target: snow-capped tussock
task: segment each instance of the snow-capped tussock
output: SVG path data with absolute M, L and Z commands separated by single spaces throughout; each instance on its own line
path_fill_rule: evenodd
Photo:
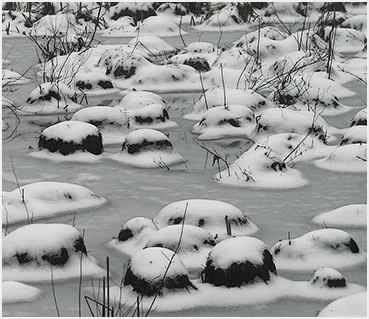
M 186 119 L 191 120 L 195 120 L 200 121 L 203 115 L 207 110 L 217 106 L 224 105 L 224 100 L 229 105 L 242 105 L 248 107 L 255 112 L 257 112 L 265 108 L 275 107 L 274 103 L 266 99 L 259 94 L 250 90 L 245 91 L 241 90 L 227 88 L 225 92 L 226 98 L 224 96 L 224 90 L 221 88 L 213 88 L 208 90 L 207 90 L 195 104 L 193 111 L 183 116 Z
M 364 33 L 360 31 L 354 29 L 346 28 L 335 28 L 335 41 L 334 50 L 341 54 L 353 54 L 364 50 L 366 43 L 367 39 Z M 328 26 L 324 28 L 323 40 L 328 43 L 332 27 Z
M 37 288 L 18 282 L 14 281 L 3 281 L 2 284 L 2 303 L 6 304 L 10 303 L 27 302 L 32 301 L 38 297 L 41 293 L 41 290 Z
M 119 2 L 110 8 L 110 16 L 112 20 L 117 20 L 123 17 L 128 16 L 132 17 L 135 23 L 151 16 L 156 16 L 156 13 L 151 3 L 135 2 Z
M 283 31 L 282 31 L 275 27 L 271 26 L 267 26 L 259 29 L 255 31 L 249 32 L 248 32 L 237 40 L 238 41 L 233 42 L 234 46 L 239 47 L 247 47 L 248 44 L 253 42 L 257 40 L 259 36 L 261 37 L 265 37 L 274 40 L 284 40 L 289 35 Z
M 363 32 L 365 35 L 367 32 L 367 15 L 365 14 L 361 14 L 359 15 L 355 15 L 347 19 L 341 24 L 341 28 L 349 28 L 357 30 Z
M 3 225 L 8 223 L 12 224 L 18 222 L 43 218 L 62 213 L 96 207 L 106 203 L 106 199 L 86 188 L 82 186 L 68 183 L 54 182 L 38 182 L 25 185 L 10 192 L 3 192 L 3 200 L 2 221 Z
M 139 35 L 138 37 L 134 38 L 128 42 L 129 43 L 127 44 L 133 48 L 137 48 L 142 51 L 154 56 L 167 52 L 171 52 L 175 50 L 175 48 L 162 39 L 156 36 L 150 35 Z
M 276 269 L 272 257 L 265 244 L 259 239 L 251 237 L 237 237 L 224 240 L 217 244 L 210 252 L 207 260 L 206 265 L 201 274 L 202 282 L 207 282 L 217 286 L 224 285 L 228 287 L 234 287 L 253 282 L 258 277 L 265 282 L 270 279 L 270 273 L 276 274 Z
M 366 127 L 367 123 L 367 110 L 366 108 L 357 112 L 354 117 L 351 121 L 350 127 L 354 126 L 365 125 Z
M 73 112 L 83 107 L 81 105 L 76 103 L 76 99 L 75 98 L 76 92 L 70 89 L 69 87 L 62 83 L 54 83 L 48 82 L 40 85 L 30 93 L 28 98 L 24 104 L 20 106 L 18 112 L 23 115 L 31 114 L 29 115 L 39 114 L 43 115 L 50 114 L 64 114 L 69 112 Z
M 118 108 L 109 107 L 101 106 L 96 106 L 92 107 L 88 107 L 78 111 L 72 116 L 71 121 L 75 121 L 84 122 L 94 125 L 98 128 L 102 136 L 102 140 L 104 145 L 109 144 L 122 143 L 126 135 L 131 131 L 129 118 L 127 114 L 124 109 Z
M 140 54 L 136 52 L 130 53 L 123 52 L 123 54 L 120 54 L 114 57 L 110 60 L 105 59 L 105 66 L 108 62 L 106 69 L 106 74 L 111 76 L 116 79 L 117 78 L 127 79 L 135 75 L 138 70 L 152 65 L 145 57 Z
M 179 29 L 181 28 L 179 26 L 171 17 L 163 15 L 158 16 L 153 16 L 148 18 L 144 20 L 140 26 L 140 34 L 145 35 L 152 35 L 162 37 L 166 37 L 179 36 L 179 34 L 187 34 L 187 32 Z
M 174 127 L 179 125 L 175 122 L 170 120 L 168 113 L 164 105 L 160 104 L 150 104 L 138 109 L 126 112 L 132 121 L 132 126 L 137 129 L 140 128 L 146 128 L 161 129 Z
M 252 70 L 256 64 L 255 58 L 250 55 L 245 51 L 239 48 L 230 48 L 229 50 L 221 51 L 219 55 L 217 55 L 216 59 L 211 66 L 214 67 L 219 67 L 221 63 L 223 67 L 235 69 L 245 70 L 245 73 L 252 71 Z
M 170 225 L 178 225 L 182 223 L 184 218 L 184 224 L 200 227 L 212 234 L 212 236 L 217 240 L 221 240 L 228 238 L 226 224 L 225 220 L 227 219 L 231 228 L 232 235 L 236 236 L 249 235 L 256 232 L 258 230 L 257 226 L 250 221 L 238 208 L 231 204 L 216 200 L 196 199 L 189 199 L 171 203 L 164 207 L 153 219 L 154 223 L 161 229 Z
M 318 317 L 367 317 L 367 292 L 361 292 L 359 293 L 340 298 L 332 302 L 324 308 L 319 312 Z
M 207 42 L 193 42 L 189 44 L 185 49 L 187 52 L 198 53 L 207 54 L 211 53 L 216 52 L 217 48 L 216 46 L 211 43 Z
M 74 80 L 75 84 L 74 84 L 76 88 L 82 91 L 99 90 L 104 90 L 111 89 L 115 88 L 111 80 L 108 76 L 103 73 L 99 72 L 87 72 L 85 73 L 77 73 L 75 76 Z
M 111 159 L 119 161 L 129 165 L 145 168 L 166 168 L 170 165 L 177 164 L 185 161 L 184 158 L 175 151 L 171 142 L 166 135 L 156 130 L 148 129 L 139 129 L 132 132 L 127 135 L 123 144 L 121 152 L 110 156 Z
M 331 154 L 322 159 L 315 161 L 315 165 L 321 168 L 335 171 L 350 172 L 367 172 L 367 144 L 348 144 L 339 147 L 334 150 Z
M 257 123 L 253 111 L 246 106 L 240 105 L 227 105 L 226 107 L 222 106 L 214 107 L 205 112 L 201 121 L 194 125 L 192 133 L 199 134 L 198 139 L 203 140 L 216 139 L 235 136 L 238 137 L 253 139 L 257 129 Z
M 220 183 L 233 186 L 259 188 L 292 188 L 304 186 L 308 183 L 302 176 L 298 170 L 288 167 L 284 161 L 275 153 L 270 149 L 266 147 L 257 145 L 246 152 L 227 168 L 215 175 L 215 179 Z
M 352 204 L 340 207 L 339 207 L 331 211 L 319 214 L 311 220 L 315 223 L 323 226 L 334 227 L 367 227 L 367 204 Z
M 366 144 L 367 142 L 367 127 L 362 125 L 357 125 L 359 126 L 353 126 L 348 129 L 347 130 L 342 137 L 340 145 L 353 144 Z
M 346 280 L 341 273 L 334 269 L 330 268 L 324 268 L 324 267 L 315 271 L 309 281 L 311 285 L 314 285 L 320 287 L 338 288 L 342 288 L 346 287 Z
M 152 92 L 144 91 L 133 91 L 125 95 L 123 99 L 119 102 L 118 106 L 120 106 L 130 110 L 135 109 L 139 109 L 147 105 L 152 104 L 160 104 L 164 106 L 165 106 L 166 103 L 164 99 L 159 95 Z
M 3 69 L 2 72 L 2 85 L 4 86 L 10 84 L 14 85 L 27 83 L 31 81 L 31 80 L 26 78 L 20 74 L 14 71 Z
M 124 278 L 124 286 L 131 285 L 134 291 L 141 294 L 149 296 L 157 294 L 162 295 L 165 289 L 170 290 L 183 288 L 189 290 L 189 288 L 197 289 L 190 281 L 188 278 L 188 272 L 180 258 L 171 251 L 164 248 L 155 247 L 151 248 L 147 248 L 134 255 L 131 260 Z
M 52 153 L 57 152 L 63 155 L 71 154 L 77 151 L 86 151 L 96 155 L 103 153 L 102 137 L 97 127 L 91 124 L 79 121 L 64 121 L 49 127 L 42 131 L 40 136 L 38 145 L 40 150 L 46 149 Z
M 319 267 L 333 267 L 338 269 L 350 267 L 363 263 L 366 259 L 366 253 L 359 248 L 355 240 L 347 232 L 337 229 L 331 229 L 327 228 L 313 231 L 294 239 L 281 240 L 272 247 L 271 252 L 276 263 L 277 269 L 293 271 L 301 271 L 314 270 Z

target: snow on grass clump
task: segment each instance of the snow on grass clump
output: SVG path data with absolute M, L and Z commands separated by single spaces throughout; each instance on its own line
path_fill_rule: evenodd
M 207 110 L 217 106 L 224 105 L 226 99 L 227 105 L 241 105 L 246 106 L 253 111 L 257 113 L 266 108 L 277 107 L 272 101 L 266 99 L 259 94 L 250 90 L 239 90 L 235 89 L 227 88 L 225 92 L 226 97 L 224 95 L 224 90 L 220 88 L 216 87 L 217 88 L 212 88 L 206 91 L 195 104 L 193 111 L 183 116 L 184 119 L 200 121 Z
M 34 13 L 18 11 L 16 10 L 2 10 L 2 37 L 20 37 L 24 36 L 23 32 L 29 33 L 31 26 L 32 26 L 30 22 L 27 18 L 28 15 L 34 16 Z
M 18 110 L 19 114 L 24 115 L 34 115 L 65 114 L 70 113 L 82 108 L 82 105 L 76 103 L 76 92 L 70 89 L 69 87 L 62 83 L 54 83 L 48 82 L 40 85 L 36 88 L 30 93 L 28 98 L 24 104 L 20 106 Z
M 18 282 L 14 281 L 2 281 L 2 303 L 5 304 L 13 303 L 26 302 L 32 301 L 39 297 L 41 293 L 41 290 L 37 288 Z
M 311 220 L 315 223 L 323 226 L 334 227 L 367 227 L 367 204 L 352 204 L 340 207 L 339 207 L 331 211 L 317 215 Z
M 367 317 L 367 292 L 362 292 L 354 294 L 344 297 L 340 298 L 332 302 L 324 308 L 319 312 L 318 317 Z
M 366 126 L 367 124 L 367 109 L 365 108 L 356 113 L 353 119 L 351 119 L 350 126 L 350 127 L 355 126 L 361 126 L 359 125 Z
M 74 78 L 74 83 L 75 89 L 83 92 L 90 96 L 94 96 L 101 95 L 110 94 L 114 93 L 118 91 L 114 86 L 111 80 L 108 76 L 103 73 L 99 72 L 78 72 Z
M 229 137 L 239 137 L 246 138 L 253 140 L 256 134 L 257 126 L 255 116 L 252 110 L 246 106 L 240 105 L 227 105 L 226 107 L 222 106 L 213 107 L 204 113 L 201 121 L 194 125 L 192 133 L 199 134 L 198 139 L 202 140 L 217 139 Z
M 172 143 L 166 135 L 158 131 L 151 129 L 139 129 L 128 134 L 122 146 L 122 152 L 112 155 L 108 158 L 136 167 L 147 168 L 164 168 L 168 169 L 169 166 L 185 162 L 184 158 L 174 150 Z
M 278 270 L 299 271 L 309 271 L 317 269 L 319 267 L 333 267 L 337 269 L 352 267 L 362 264 L 366 261 L 366 253 L 360 249 L 354 239 L 347 233 L 341 230 L 328 228 L 312 231 L 300 237 L 293 239 L 281 240 L 272 247 L 271 251 Z
M 85 122 L 93 125 L 97 127 L 102 136 L 103 145 L 114 144 L 121 144 L 124 140 L 124 139 L 131 131 L 129 118 L 127 114 L 123 109 L 114 107 L 100 106 L 95 106 L 93 107 L 88 107 L 78 111 L 72 116 L 71 121 L 76 121 Z
M 2 72 L 2 86 L 5 86 L 10 84 L 13 85 L 24 84 L 30 82 L 31 80 L 14 71 L 3 69 Z
M 133 36 L 135 35 L 137 31 L 137 27 L 135 25 L 134 19 L 131 17 L 127 16 L 123 16 L 115 20 L 110 20 L 108 23 L 108 28 L 106 29 L 100 30 L 96 32 L 102 37 L 124 37 Z
M 187 31 L 180 30 L 180 26 L 175 22 L 173 18 L 165 15 L 158 16 L 154 16 L 150 17 L 144 20 L 140 26 L 140 35 L 150 35 L 162 37 L 170 37 L 179 36 L 179 34 L 187 34 Z
M 273 26 L 264 26 L 266 27 L 261 27 L 260 29 L 250 32 L 244 33 L 246 34 L 242 36 L 237 40 L 233 42 L 234 46 L 239 47 L 244 47 L 251 43 L 256 41 L 260 37 L 258 36 L 268 38 L 274 40 L 283 40 L 288 37 L 288 34 L 281 30 Z
M 340 134 L 342 130 L 329 125 L 323 118 L 312 111 L 298 111 L 282 108 L 271 108 L 263 111 L 258 121 L 258 131 L 256 140 L 259 140 L 268 136 L 279 133 L 291 133 L 306 134 L 310 132 L 316 137 L 320 139 L 324 142 L 333 141 L 336 139 L 333 135 Z
M 367 142 L 367 127 L 362 125 L 357 125 L 359 126 L 353 126 L 347 129 L 347 130 L 341 138 L 341 142 L 340 145 L 353 144 L 366 144 Z
M 288 167 L 284 161 L 275 153 L 267 147 L 257 145 L 247 151 L 233 163 L 224 170 L 215 175 L 215 179 L 220 183 L 232 186 L 256 188 L 284 189 L 301 187 L 309 183 L 302 176 L 298 170 Z
M 200 227 L 207 231 L 218 241 L 222 240 L 231 236 L 231 235 L 227 234 L 226 219 L 229 222 L 231 230 L 233 236 L 241 236 L 253 234 L 258 230 L 258 227 L 253 223 L 235 206 L 221 201 L 202 199 L 189 199 L 171 203 L 166 206 L 152 219 L 159 229 L 172 225 L 178 225 L 183 223 L 183 218 L 185 224 Z
M 147 18 L 151 16 L 156 16 L 156 13 L 151 3 L 133 2 L 119 2 L 114 5 L 110 7 L 109 13 L 107 14 L 109 18 L 113 20 L 117 20 L 123 17 L 128 16 L 133 19 L 135 24 L 137 24 L 137 22 Z
M 277 274 L 273 259 L 265 244 L 259 239 L 251 237 L 237 237 L 223 240 L 219 243 L 211 250 L 207 259 L 205 268 L 202 270 L 201 275 L 202 282 L 210 283 L 216 286 L 237 287 L 248 284 L 260 279 L 266 282 L 270 280 L 270 273 Z
M 82 186 L 68 183 L 54 182 L 38 182 L 25 185 L 10 192 L 3 192 L 3 202 L 2 221 L 3 225 L 43 218 L 58 214 L 90 208 L 102 205 L 106 203 L 106 199 L 86 188 Z
M 227 50 L 221 51 L 217 56 L 215 62 L 210 67 L 218 67 L 221 65 L 227 68 L 237 69 L 241 70 L 245 70 L 246 74 L 249 72 L 252 72 L 256 64 L 255 58 L 250 55 L 245 51 L 241 49 L 236 47 L 237 48 L 231 48 Z
M 186 267 L 190 271 L 200 271 L 205 263 L 207 255 L 212 247 L 216 244 L 211 234 L 205 230 L 199 227 L 190 225 L 173 225 L 162 228 L 156 232 L 152 232 L 145 237 L 146 247 L 162 247 L 177 253 L 177 254 L 181 259 Z
M 152 92 L 144 91 L 132 91 L 128 93 L 127 93 L 117 106 L 120 106 L 125 108 L 129 110 L 132 110 L 139 109 L 147 105 L 152 104 L 160 104 L 164 106 L 165 106 L 166 103 L 164 99 L 159 95 Z
M 153 222 L 153 221 L 145 217 L 135 217 L 126 222 L 123 226 L 119 233 L 117 238 L 114 239 L 108 244 L 112 247 L 126 254 L 126 255 L 133 256 L 137 252 L 141 250 L 145 247 L 145 239 L 147 235 L 153 232 L 158 230 L 157 226 Z
M 134 48 L 147 53 L 151 56 L 156 56 L 162 54 L 173 52 L 175 48 L 162 39 L 156 36 L 150 35 L 143 35 L 141 34 L 134 38 L 128 42 L 128 45 Z
M 346 28 L 353 29 L 363 32 L 365 34 L 367 34 L 367 15 L 365 14 L 359 14 L 350 17 L 345 20 L 341 25 L 342 28 Z
M 257 146 L 269 148 L 287 163 L 292 162 L 296 162 L 314 159 L 321 158 L 331 153 L 336 146 L 329 146 L 325 144 L 322 140 L 316 137 L 309 135 L 305 135 L 294 133 L 280 133 L 278 134 L 274 134 L 267 137 L 258 141 L 255 145 Z
M 325 169 L 336 171 L 345 172 L 367 172 L 367 144 L 348 144 L 336 148 L 333 152 L 324 158 L 319 160 L 315 161 L 315 165 L 320 168 Z
M 2 276 L 4 280 L 11 280 L 29 282 L 60 280 L 81 276 L 100 276 L 105 271 L 96 265 L 94 258 L 87 255 L 87 250 L 82 237 L 77 229 L 71 226 L 62 224 L 31 224 L 17 229 L 12 232 L 3 238 L 2 258 L 3 268 Z M 80 268 L 82 264 L 82 272 Z
M 131 285 L 134 291 L 145 296 L 160 295 L 172 290 L 185 289 L 189 291 L 192 289 L 198 290 L 191 282 L 188 277 L 188 272 L 179 256 L 175 255 L 174 252 L 164 248 L 152 247 L 140 251 L 133 256 L 128 266 L 124 279 L 124 286 Z

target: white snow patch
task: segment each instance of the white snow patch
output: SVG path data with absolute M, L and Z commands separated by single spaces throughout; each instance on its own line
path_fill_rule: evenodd
M 367 292 L 362 292 L 354 294 L 344 297 L 340 298 L 330 303 L 329 305 L 322 309 L 318 315 L 320 317 L 367 317 Z
M 35 300 L 41 294 L 41 290 L 37 288 L 19 282 L 13 281 L 3 281 L 2 284 L 2 302 L 6 304 L 11 303 L 26 302 Z

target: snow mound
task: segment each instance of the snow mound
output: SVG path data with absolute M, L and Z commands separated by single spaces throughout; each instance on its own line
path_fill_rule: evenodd
M 205 263 L 207 255 L 212 247 L 216 245 L 212 235 L 202 228 L 190 225 L 173 225 L 162 228 L 156 232 L 152 232 L 145 237 L 146 247 L 162 247 L 177 253 L 189 271 L 200 271 Z
M 131 110 L 139 109 L 145 106 L 152 104 L 160 104 L 164 106 L 165 106 L 166 103 L 164 99 L 159 95 L 152 92 L 144 91 L 133 91 L 126 94 L 122 100 L 121 100 L 117 106 L 120 106 L 125 108 Z
M 33 219 L 38 219 L 52 216 L 58 214 L 90 208 L 99 206 L 106 203 L 106 199 L 86 188 L 82 186 L 68 183 L 54 182 L 39 182 L 26 185 L 9 192 L 3 192 L 3 202 L 2 221 L 3 225 L 9 223 L 10 224 Z
M 320 311 L 318 315 L 320 317 L 367 317 L 367 292 L 361 292 L 359 293 L 340 298 L 332 302 L 327 306 Z
M 189 290 L 189 288 L 197 289 L 190 281 L 188 278 L 188 272 L 186 268 L 179 257 L 169 250 L 164 248 L 153 247 L 151 248 L 147 248 L 135 254 L 131 260 L 124 278 L 124 286 L 131 285 L 135 291 L 144 295 L 149 296 L 157 294 L 162 295 L 165 290 L 171 290 L 184 289 Z
M 365 35 L 367 32 L 367 15 L 365 14 L 361 14 L 359 15 L 355 15 L 346 19 L 341 25 L 342 28 L 349 28 L 357 30 L 363 32 Z
M 202 199 L 189 199 L 171 203 L 166 206 L 152 219 L 159 229 L 172 225 L 178 225 L 182 223 L 184 218 L 184 224 L 200 227 L 207 231 L 218 241 L 231 237 L 227 234 L 226 223 L 226 218 L 231 226 L 232 235 L 237 236 L 249 235 L 255 233 L 259 228 L 254 224 L 235 206 L 221 201 Z
M 240 105 L 227 105 L 226 107 L 222 106 L 214 107 L 205 112 L 201 121 L 194 125 L 192 132 L 193 134 L 200 134 L 197 139 L 202 140 L 217 139 L 229 137 L 240 137 L 253 140 L 257 129 L 257 127 L 255 116 L 252 110 L 246 106 Z
M 366 108 L 357 112 L 354 117 L 351 121 L 350 127 L 351 126 L 367 125 L 367 110 Z
M 180 27 L 171 17 L 164 15 L 156 16 L 149 17 L 143 21 L 140 27 L 140 34 L 145 35 L 150 35 L 162 37 L 170 37 L 179 36 L 179 34 L 187 34 L 187 32 L 180 29 Z
M 335 28 L 335 42 L 334 49 L 337 53 L 342 54 L 354 54 L 365 50 L 365 47 L 367 39 L 364 33 L 360 31 L 354 29 L 346 28 Z M 328 26 L 324 28 L 323 40 L 328 43 L 332 27 Z
M 278 155 L 268 148 L 257 145 L 247 151 L 226 169 L 216 174 L 215 179 L 220 183 L 228 185 L 241 187 L 285 189 L 289 188 L 302 187 L 308 183 L 302 176 L 298 170 L 290 168 L 286 164 Z
M 239 287 L 244 284 L 252 283 L 257 276 L 266 283 L 270 278 L 270 273 L 276 274 L 276 269 L 272 257 L 265 244 L 259 239 L 251 237 L 237 237 L 223 240 L 214 247 L 210 252 L 206 262 L 206 266 L 201 273 L 202 282 L 210 283 L 216 286 Z
M 347 144 L 337 148 L 330 154 L 324 158 L 319 160 L 315 161 L 315 165 L 320 168 L 325 169 L 336 171 L 347 172 L 367 172 L 367 144 Z
M 13 303 L 33 301 L 35 299 L 41 294 L 41 290 L 37 288 L 19 282 L 13 281 L 3 281 L 2 284 L 2 301 L 4 304 Z
M 347 130 L 342 137 L 340 145 L 353 144 L 366 144 L 367 142 L 367 127 L 362 125 L 357 125 L 359 126 L 353 126 L 347 129 Z
M 257 112 L 265 108 L 276 107 L 274 103 L 266 99 L 259 94 L 250 90 L 245 91 L 241 90 L 226 88 L 226 105 L 241 105 L 249 107 L 252 111 Z M 224 105 L 224 92 L 222 88 L 213 88 L 206 91 L 196 103 L 195 103 L 193 111 L 183 116 L 184 119 L 200 121 L 202 117 L 207 110 L 212 108 L 218 106 Z
M 275 261 L 278 270 L 299 271 L 308 271 L 313 270 L 319 267 L 332 267 L 340 269 L 356 266 L 366 261 L 366 253 L 360 249 L 354 239 L 347 233 L 338 229 L 320 229 L 308 233 L 298 238 L 287 240 L 281 240 L 272 247 L 271 252 Z
M 315 271 L 309 281 L 311 285 L 313 285 L 323 288 L 321 287 L 338 288 L 343 288 L 347 286 L 346 284 L 346 280 L 341 273 L 334 269 L 330 268 L 324 268 L 324 267 Z
M 105 74 L 101 72 L 80 72 L 75 75 L 73 83 L 76 90 L 82 91 L 90 96 L 94 96 L 101 95 L 110 94 L 114 93 L 118 91 L 114 86 L 110 78 Z
M 128 42 L 129 47 L 130 46 L 135 47 L 142 51 L 147 53 L 153 56 L 155 56 L 166 53 L 172 52 L 176 49 L 175 48 L 162 39 L 156 36 L 145 35 L 141 35 L 135 38 L 134 38 Z
M 261 37 L 265 37 L 274 40 L 284 40 L 289 35 L 283 31 L 282 31 L 275 27 L 271 26 L 265 26 L 255 31 L 244 33 L 246 34 L 242 36 L 237 40 L 233 42 L 234 46 L 238 47 L 242 47 L 247 46 L 247 44 L 251 43 L 257 40 L 259 36 Z
M 3 248 L 2 252 L 3 270 L 3 280 L 12 280 L 29 282 L 44 281 L 50 281 L 53 275 L 53 280 L 60 280 L 80 276 L 80 268 L 82 263 L 82 276 L 100 276 L 105 271 L 96 265 L 93 258 L 88 256 L 84 242 L 78 230 L 71 226 L 62 224 L 31 224 L 17 229 L 3 238 Z
M 40 85 L 30 93 L 28 98 L 24 104 L 20 106 L 18 110 L 19 114 L 24 115 L 34 115 L 65 114 L 70 113 L 82 108 L 82 105 L 76 103 L 76 99 L 75 97 L 76 93 L 64 84 L 62 83 L 54 83 L 48 82 Z
M 129 118 L 126 112 L 122 108 L 99 106 L 92 107 L 88 107 L 78 111 L 72 116 L 71 121 L 75 121 L 84 122 L 91 124 L 97 127 L 102 136 L 102 140 L 104 145 L 111 144 L 121 144 L 126 136 L 131 131 Z
M 157 226 L 149 219 L 145 217 L 135 217 L 126 222 L 123 226 L 119 233 L 117 238 L 112 240 L 109 245 L 127 255 L 132 256 L 137 252 L 141 250 L 145 247 L 145 239 L 147 235 L 153 232 L 158 230 Z
M 221 51 L 217 56 L 215 62 L 210 67 L 219 67 L 221 63 L 225 67 L 234 69 L 245 70 L 245 73 L 251 72 L 256 64 L 255 59 L 245 51 L 240 48 L 230 48 L 229 50 Z
M 26 78 L 20 74 L 14 71 L 3 69 L 2 72 L 2 84 L 3 86 L 11 84 L 14 85 L 20 84 L 24 84 L 30 82 L 31 80 Z
M 367 227 L 367 204 L 352 204 L 340 207 L 328 212 L 320 214 L 314 217 L 312 221 L 317 224 L 324 226 L 325 225 L 329 227 Z
M 150 129 L 139 129 L 128 134 L 122 146 L 122 151 L 119 153 L 111 155 L 109 158 L 113 160 L 119 161 L 132 166 L 146 168 L 168 168 L 168 166 L 185 162 L 184 158 L 174 150 L 173 146 L 168 137 L 164 134 L 158 131 Z

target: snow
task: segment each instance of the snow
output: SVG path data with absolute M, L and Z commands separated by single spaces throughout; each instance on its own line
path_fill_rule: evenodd
M 353 54 L 365 50 L 366 38 L 365 34 L 362 32 L 354 29 L 346 28 L 335 28 L 335 42 L 334 49 L 337 53 L 342 54 Z M 331 31 L 332 27 L 326 26 L 324 30 L 324 40 L 328 42 L 329 35 Z
M 351 121 L 351 125 L 349 126 L 354 126 L 365 125 L 366 128 L 367 118 L 367 109 L 365 108 L 357 112 L 354 117 Z
M 340 282 L 339 288 L 342 288 L 346 286 L 346 281 L 342 274 L 336 270 L 332 268 L 324 268 L 324 267 L 315 271 L 309 281 L 310 284 L 318 286 L 320 288 L 326 287 L 330 287 L 330 281 L 336 281 Z M 333 285 L 332 287 L 338 287 Z
M 240 105 L 227 105 L 226 107 L 223 106 L 219 106 L 211 108 L 205 112 L 201 121 L 194 125 L 192 133 L 199 134 L 198 139 L 201 140 L 218 139 L 228 137 L 239 137 L 253 139 L 256 133 L 257 127 L 255 116 L 252 110 L 246 106 Z
M 261 265 L 264 263 L 263 258 L 263 251 L 268 248 L 265 243 L 260 240 L 256 238 L 250 237 L 245 237 L 241 237 L 229 238 L 222 241 L 215 246 L 210 252 L 208 257 L 211 261 L 215 269 L 219 268 L 225 270 L 229 268 L 233 263 L 239 264 L 248 261 L 255 265 Z
M 289 240 L 282 240 L 275 244 L 270 250 L 273 256 L 277 270 L 300 271 L 311 271 L 321 267 L 332 267 L 336 269 L 340 269 L 354 267 L 363 263 L 366 261 L 366 252 L 358 248 L 351 236 L 344 231 L 337 229 L 329 229 L 321 229 L 309 232 L 300 237 Z
M 160 104 L 164 106 L 166 103 L 164 99 L 159 95 L 152 92 L 144 91 L 133 91 L 126 94 L 123 99 L 119 102 L 118 106 L 120 106 L 130 110 L 139 109 L 147 105 L 152 104 Z
M 319 214 L 311 220 L 315 223 L 323 226 L 325 225 L 329 227 L 367 227 L 367 204 L 351 204 L 349 205 L 341 206 L 331 211 Z
M 225 67 L 235 69 L 245 70 L 246 74 L 252 71 L 252 68 L 257 64 L 254 58 L 241 48 L 235 47 L 236 48 L 231 48 L 227 50 L 221 51 L 217 56 L 215 62 L 210 66 L 215 67 L 219 67 L 221 63 Z
M 165 278 L 170 278 L 183 275 L 188 275 L 188 272 L 186 268 L 178 255 L 175 255 L 174 252 L 165 248 L 154 247 L 150 247 L 136 253 L 132 258 L 130 262 L 129 266 L 131 270 L 134 275 L 149 282 L 153 282 L 162 280 L 165 274 Z
M 154 223 L 161 229 L 170 225 L 182 223 L 184 217 L 185 219 L 185 224 L 200 227 L 207 231 L 218 241 L 228 238 L 225 221 L 226 215 L 231 225 L 232 235 L 237 236 L 249 235 L 255 233 L 259 228 L 253 223 L 236 207 L 228 203 L 216 200 L 200 199 L 189 199 L 171 203 L 164 207 L 153 219 Z
M 30 82 L 31 80 L 26 78 L 20 74 L 14 71 L 3 69 L 2 72 L 2 86 L 10 85 L 24 84 Z
M 91 72 L 85 71 L 87 72 L 80 72 L 76 73 L 73 82 L 75 90 L 83 92 L 89 96 L 106 95 L 115 93 L 119 91 L 117 88 L 115 88 L 110 78 L 105 74 L 101 72 Z
M 78 111 L 72 115 L 71 121 L 87 122 L 96 126 L 102 135 L 103 145 L 114 144 L 122 144 L 125 138 L 131 131 L 129 118 L 126 112 L 122 109 L 117 107 L 97 106 L 91 106 Z
M 261 27 L 261 28 L 252 32 L 248 32 L 244 35 L 240 37 L 237 41 L 233 42 L 234 46 L 239 47 L 244 47 L 244 46 L 257 40 L 259 36 L 268 38 L 274 40 L 284 40 L 289 35 L 283 31 L 282 31 L 275 27 L 271 26 L 264 26 L 266 27 Z
M 360 14 L 350 17 L 344 21 L 341 25 L 341 27 L 345 28 L 349 28 L 357 30 L 362 32 L 365 34 L 367 34 L 367 15 L 365 14 Z
M 2 284 L 2 302 L 6 304 L 9 303 L 13 303 L 33 301 L 39 297 L 41 293 L 41 290 L 37 288 L 18 282 L 14 281 L 3 281 Z
M 341 146 L 337 147 L 333 152 L 324 158 L 319 160 L 315 161 L 315 165 L 320 168 L 325 169 L 336 171 L 345 172 L 367 172 L 367 144 L 348 144 Z
M 303 178 L 301 173 L 298 170 L 288 167 L 278 155 L 268 148 L 256 145 L 240 156 L 237 160 L 224 170 L 216 174 L 215 178 L 219 183 L 231 186 L 257 188 L 284 189 L 300 187 L 305 185 L 309 182 Z
M 99 155 L 95 155 L 91 153 L 83 151 L 76 151 L 72 154 L 64 155 L 58 152 L 53 153 L 46 149 L 42 149 L 42 150 L 30 153 L 28 155 L 35 158 L 43 160 L 47 160 L 58 163 L 82 163 L 89 164 L 96 163 L 100 161 L 105 157 L 104 153 Z
M 122 150 L 120 153 L 113 154 L 109 156 L 110 159 L 121 162 L 135 167 L 148 168 L 163 168 L 168 169 L 168 167 L 175 164 L 184 163 L 185 159 L 175 151 L 168 137 L 164 134 L 158 131 L 151 129 L 139 129 L 128 134 L 125 139 Z
M 75 245 L 81 236 L 78 230 L 71 226 L 62 224 L 31 224 L 17 229 L 12 232 L 3 238 L 3 248 L 2 252 L 3 268 L 3 280 L 11 280 L 29 282 L 47 281 L 51 280 L 51 268 L 54 280 L 62 280 L 80 276 L 81 258 L 82 260 L 82 276 L 100 276 L 105 271 L 96 265 L 94 258 L 77 252 Z M 68 254 L 68 258 L 65 264 L 52 266 L 44 257 L 45 255 L 56 256 L 64 249 Z M 16 257 L 18 254 L 22 257 L 32 259 L 22 264 L 18 262 Z
M 341 139 L 341 145 L 352 144 L 367 144 L 367 127 L 362 125 L 358 125 L 360 126 L 353 126 L 347 129 L 347 130 L 344 134 Z
M 170 17 L 165 15 L 161 15 L 159 16 L 152 16 L 145 19 L 139 27 L 141 31 L 139 31 L 141 35 L 150 35 L 162 37 L 170 37 L 182 35 L 187 34 L 187 32 L 182 30 L 178 24 Z
M 132 48 L 135 47 L 142 51 L 154 56 L 165 53 L 174 51 L 176 49 L 175 48 L 159 37 L 150 35 L 139 35 L 135 38 L 134 38 L 128 42 L 128 45 L 132 47 Z
M 52 216 L 58 214 L 81 210 L 102 205 L 106 203 L 106 199 L 86 188 L 82 186 L 68 183 L 54 182 L 38 182 L 25 185 L 10 192 L 3 192 L 3 202 L 2 221 L 3 225 L 8 223 L 12 224 L 30 219 L 38 219 Z
M 318 315 L 320 317 L 367 317 L 367 292 L 362 292 L 354 294 L 344 297 L 340 298 L 332 302 L 327 306 L 320 311 Z

